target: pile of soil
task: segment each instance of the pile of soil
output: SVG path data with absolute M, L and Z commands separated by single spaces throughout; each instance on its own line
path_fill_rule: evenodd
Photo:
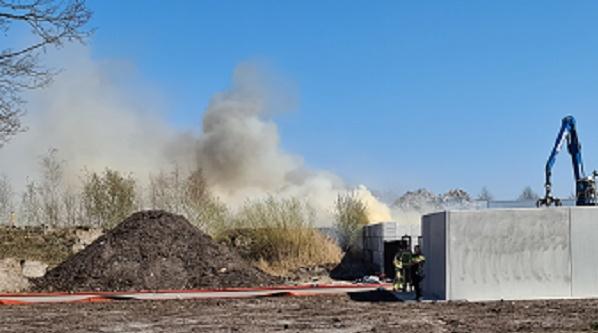
M 189 223 L 184 217 L 161 211 L 142 211 L 132 215 L 80 252 L 72 256 L 49 272 L 43 277 L 34 281 L 36 289 L 53 291 L 139 290 L 213 288 L 270 285 L 280 282 L 276 279 L 252 266 L 227 247 L 218 243 Z

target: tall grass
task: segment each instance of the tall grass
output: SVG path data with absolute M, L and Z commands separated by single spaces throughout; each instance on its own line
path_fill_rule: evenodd
M 233 246 L 239 247 L 242 255 L 248 259 L 257 263 L 260 268 L 272 274 L 283 275 L 297 268 L 336 263 L 340 260 L 341 252 L 334 242 L 323 235 L 314 227 L 315 212 L 312 208 L 296 199 L 276 199 L 272 197 L 262 201 L 247 202 L 233 219 L 228 231 L 219 235 L 221 239 L 231 242 Z

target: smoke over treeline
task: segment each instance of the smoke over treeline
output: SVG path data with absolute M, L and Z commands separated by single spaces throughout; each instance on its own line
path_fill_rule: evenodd
M 287 152 L 281 147 L 278 128 L 271 116 L 292 107 L 293 99 L 284 98 L 264 79 L 258 67 L 250 63 L 241 64 L 234 70 L 231 88 L 213 96 L 204 112 L 196 133 L 180 133 L 166 122 L 167 111 L 155 106 L 161 104 L 149 91 L 122 84 L 132 80 L 115 80 L 111 74 L 121 70 L 113 64 L 92 61 L 87 49 L 73 49 L 57 63 L 66 70 L 46 89 L 32 92 L 28 106 L 29 112 L 25 120 L 30 128 L 0 150 L 0 172 L 5 175 L 17 194 L 23 191 L 29 181 L 39 176 L 40 158 L 55 148 L 65 170 L 60 174 L 67 186 L 77 187 L 84 172 L 100 172 L 106 168 L 118 170 L 139 180 L 139 187 L 147 186 L 152 175 L 175 168 L 188 175 L 200 168 L 208 186 L 220 200 L 234 209 L 247 201 L 273 196 L 303 200 L 316 210 L 319 224 L 330 224 L 333 204 L 339 194 L 350 192 L 365 202 L 371 221 L 391 220 L 390 209 L 376 199 L 364 186 L 350 187 L 332 173 L 306 168 L 301 157 Z

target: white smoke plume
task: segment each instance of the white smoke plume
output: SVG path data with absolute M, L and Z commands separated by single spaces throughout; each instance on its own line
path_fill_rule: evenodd
M 22 188 L 27 177 L 34 177 L 39 170 L 39 157 L 52 148 L 58 149 L 60 158 L 66 160 L 67 174 L 74 184 L 83 169 L 101 170 L 107 167 L 134 174 L 141 181 L 146 180 L 150 173 L 169 168 L 173 163 L 189 168 L 199 165 L 215 193 L 230 207 L 239 207 L 243 202 L 272 195 L 279 197 L 295 197 L 305 200 L 317 210 L 321 224 L 330 224 L 335 200 L 339 194 L 352 190 L 332 173 L 307 169 L 301 157 L 286 152 L 281 148 L 278 128 L 272 119 L 273 115 L 292 107 L 293 102 L 262 77 L 259 68 L 252 64 L 242 64 L 234 71 L 232 88 L 213 97 L 203 115 L 201 132 L 197 134 L 179 133 L 167 124 L 163 112 L 154 110 L 158 101 L 146 98 L 153 95 L 141 89 L 124 85 L 105 73 L 117 72 L 113 64 L 99 64 L 91 59 L 87 49 L 70 49 L 59 66 L 66 69 L 50 87 L 33 93 L 28 105 L 29 113 L 26 119 L 29 129 L 0 150 L 0 173 L 6 174 L 17 188 Z M 367 205 L 372 222 L 391 220 L 390 210 L 370 193 L 365 186 L 359 186 L 353 190 Z
M 16 136 L 11 142 L 0 150 L 0 172 L 7 174 L 15 186 L 21 188 L 27 177 L 34 177 L 39 169 L 39 158 L 52 148 L 58 149 L 60 158 L 66 160 L 67 176 L 71 177 L 70 181 L 77 181 L 82 169 L 101 170 L 107 167 L 133 173 L 140 178 L 147 177 L 148 173 L 164 165 L 163 151 L 166 143 L 173 134 L 171 129 L 164 125 L 158 114 L 147 108 L 155 102 L 151 100 L 138 100 L 131 97 L 142 94 L 134 88 L 122 89 L 106 72 L 116 70 L 117 64 L 98 64 L 92 60 L 88 50 L 84 48 L 73 48 L 63 51 L 58 66 L 65 69 L 47 89 L 32 91 L 27 105 L 28 113 L 24 121 L 30 130 Z

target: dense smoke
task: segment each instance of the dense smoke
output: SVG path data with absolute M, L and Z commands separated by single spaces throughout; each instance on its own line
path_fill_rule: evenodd
M 271 194 L 281 197 L 295 197 L 304 199 L 320 212 L 330 211 L 338 194 L 346 192 L 347 188 L 338 177 L 326 172 L 310 170 L 305 167 L 301 157 L 290 154 L 281 149 L 277 125 L 268 117 L 292 107 L 281 102 L 293 99 L 272 96 L 272 86 L 253 64 L 242 64 L 235 71 L 231 89 L 213 97 L 203 117 L 203 129 L 196 146 L 197 159 L 213 189 L 230 204 L 237 205 L 244 200 Z M 367 204 L 371 220 L 376 221 L 390 220 L 389 209 L 375 199 L 363 185 L 354 190 L 355 194 Z M 320 218 L 326 218 L 324 213 Z
M 119 70 L 121 65 L 112 63 L 99 64 L 91 60 L 87 49 L 75 48 L 61 53 L 62 57 L 58 62 L 57 67 L 64 68 L 53 83 L 45 89 L 33 91 L 29 97 L 27 107 L 28 113 L 24 121 L 29 128 L 27 132 L 21 133 L 0 150 L 0 172 L 7 175 L 16 189 L 22 189 L 27 178 L 35 178 L 39 172 L 40 160 L 50 149 L 57 149 L 59 158 L 65 160 L 66 180 L 71 183 L 77 183 L 83 168 L 100 171 L 106 167 L 127 172 L 132 172 L 139 178 L 146 179 L 149 173 L 166 165 L 163 152 L 166 144 L 173 134 L 160 118 L 159 114 L 147 108 L 157 103 L 147 97 L 154 95 L 135 88 L 119 86 L 119 80 L 105 74 Z M 131 83 L 130 78 L 121 84 Z
M 99 64 L 91 60 L 87 50 L 79 49 L 69 51 L 59 64 L 65 70 L 50 87 L 33 93 L 28 104 L 29 114 L 26 119 L 29 131 L 18 136 L 0 151 L 0 169 L 19 190 L 28 178 L 38 174 L 39 158 L 51 148 L 57 148 L 60 158 L 65 160 L 67 180 L 74 184 L 84 169 L 100 171 L 106 167 L 131 173 L 142 182 L 148 179 L 149 174 L 171 167 L 174 163 L 189 170 L 201 166 L 207 181 L 218 197 L 234 209 L 247 201 L 273 195 L 277 197 L 296 197 L 307 202 L 317 210 L 319 223 L 328 225 L 331 221 L 334 202 L 339 194 L 352 191 L 367 204 L 371 221 L 391 220 L 390 209 L 380 202 L 362 185 L 352 189 L 331 173 L 306 168 L 301 157 L 285 152 L 280 145 L 278 128 L 272 119 L 273 115 L 293 107 L 293 99 L 286 96 L 261 75 L 261 71 L 254 64 L 242 64 L 234 71 L 232 88 L 213 97 L 204 113 L 200 133 L 178 133 L 168 125 L 160 111 L 154 108 L 160 102 L 147 97 L 155 95 L 141 88 L 131 87 L 132 79 L 122 77 L 122 71 L 113 64 Z M 119 81 L 107 73 L 120 73 Z

